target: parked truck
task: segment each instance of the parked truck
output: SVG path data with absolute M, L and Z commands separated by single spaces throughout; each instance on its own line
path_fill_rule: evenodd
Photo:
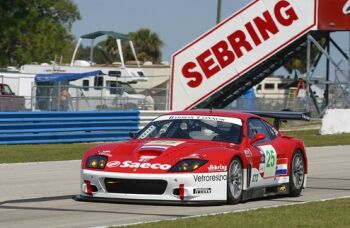
M 1 112 L 6 111 L 24 111 L 25 107 L 25 98 L 22 96 L 18 96 L 13 92 L 12 91 L 9 85 L 0 83 L 0 110 Z

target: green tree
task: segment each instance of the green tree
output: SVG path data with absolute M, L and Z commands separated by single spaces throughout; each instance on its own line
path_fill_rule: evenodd
M 65 62 L 69 62 L 72 52 L 74 39 L 70 33 L 71 27 L 74 21 L 80 19 L 80 14 L 76 5 L 70 0 L 2 0 L 0 3 L 0 37 L 0 66 L 15 65 L 20 65 L 33 62 L 46 62 L 49 60 L 53 60 L 55 56 L 63 56 Z
M 151 61 L 155 63 L 159 63 L 162 59 L 161 47 L 163 46 L 163 43 L 157 33 L 152 32 L 147 28 L 142 28 L 138 30 L 139 31 L 129 33 L 130 39 L 133 41 L 137 55 L 138 59 L 141 61 Z M 126 53 L 127 59 L 132 58 L 132 53 L 133 52 L 129 51 Z
M 135 32 L 129 32 L 129 38 L 133 41 L 135 49 L 137 56 L 140 61 L 151 61 L 155 63 L 160 63 L 162 55 L 161 52 L 161 48 L 163 45 L 163 43 L 157 34 L 153 32 L 146 28 L 142 28 Z M 103 53 L 104 64 L 105 62 L 111 63 L 116 61 L 120 61 L 119 56 L 116 40 L 112 37 L 108 37 L 105 41 L 102 41 L 97 44 L 96 47 L 99 51 Z M 122 45 L 124 56 L 125 61 L 134 60 L 134 56 L 133 55 L 128 41 L 122 41 Z M 101 58 L 93 60 L 98 63 L 102 60 Z
M 94 47 L 93 58 L 93 62 L 100 64 L 112 63 L 113 62 L 110 57 L 106 53 L 100 46 L 96 46 Z M 77 53 L 76 59 L 79 60 L 85 60 L 89 61 L 90 59 L 90 55 L 91 47 L 89 46 L 84 47 L 81 45 Z

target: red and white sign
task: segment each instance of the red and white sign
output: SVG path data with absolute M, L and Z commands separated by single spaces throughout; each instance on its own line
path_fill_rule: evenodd
M 171 110 L 177 110 L 190 109 L 205 99 L 245 73 L 255 66 L 280 50 L 310 30 L 316 28 L 316 14 L 317 0 L 255 0 L 237 13 L 233 15 L 173 55 L 172 62 L 172 70 L 171 87 L 170 106 Z
M 337 30 L 350 30 L 350 0 L 319 0 L 318 15 L 318 29 L 321 30 L 328 30 L 332 31 Z

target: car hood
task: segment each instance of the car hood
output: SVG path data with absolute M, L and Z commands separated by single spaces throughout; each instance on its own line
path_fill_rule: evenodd
M 101 148 L 96 148 L 93 154 L 103 155 L 108 157 L 108 162 L 104 171 L 118 172 L 159 173 L 167 171 L 180 160 L 185 159 L 208 159 L 207 155 L 212 151 L 217 149 L 228 148 L 232 149 L 234 145 L 230 143 L 201 140 L 170 140 L 162 139 L 154 140 L 146 139 L 138 140 L 137 139 L 126 142 L 106 145 Z

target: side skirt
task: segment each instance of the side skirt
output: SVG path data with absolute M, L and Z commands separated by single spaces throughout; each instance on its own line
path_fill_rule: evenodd
M 288 183 L 286 183 L 276 186 L 267 187 L 259 188 L 252 188 L 247 190 L 243 192 L 243 195 L 242 200 L 248 200 L 258 198 L 274 196 L 283 195 L 289 194 L 289 187 Z

